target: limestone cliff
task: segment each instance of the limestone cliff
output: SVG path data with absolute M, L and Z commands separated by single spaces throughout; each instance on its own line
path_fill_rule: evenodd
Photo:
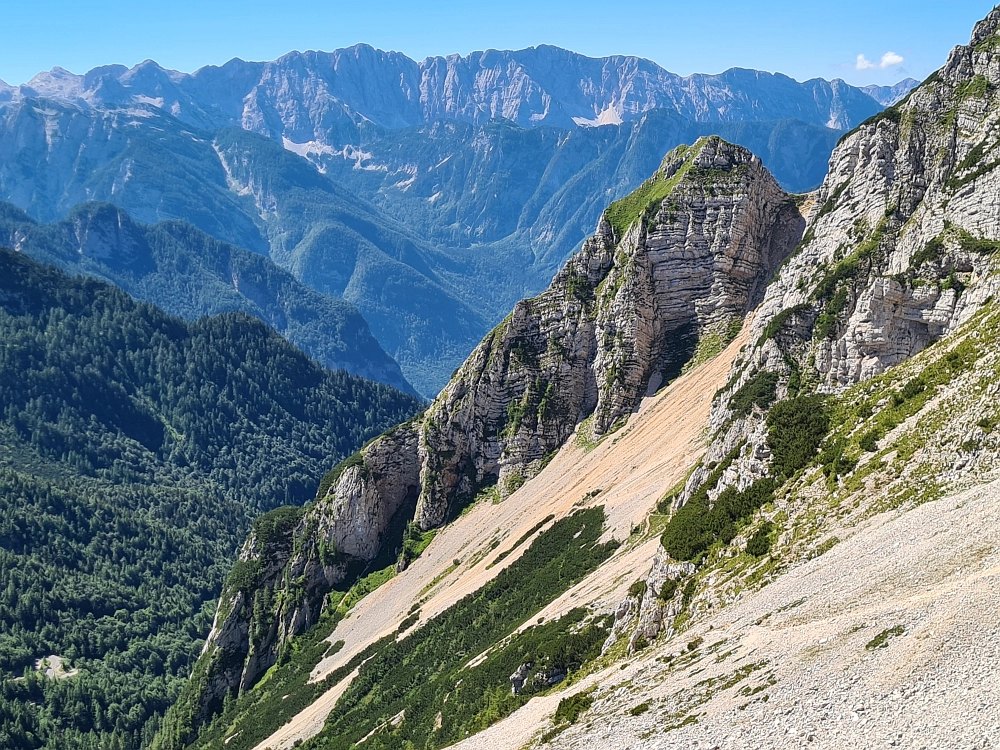
M 769 278 L 800 237 L 805 224 L 793 202 L 751 152 L 713 137 L 670 152 L 657 172 L 637 192 L 608 208 L 596 231 L 540 296 L 518 303 L 511 315 L 483 340 L 422 418 L 388 432 L 330 473 L 315 503 L 300 515 L 281 515 L 281 532 L 263 538 L 259 530 L 246 543 L 236 570 L 222 597 L 202 663 L 205 674 L 196 725 L 204 720 L 227 694 L 248 690 L 278 658 L 284 642 L 317 622 L 327 593 L 344 579 L 352 565 L 397 552 L 402 528 L 411 519 L 425 531 L 442 524 L 486 488 L 499 500 L 514 491 L 578 430 L 591 440 L 612 431 L 635 410 L 643 397 L 678 375 L 691 358 L 709 356 L 735 335 L 746 312 L 759 302 Z
M 677 375 L 701 343 L 703 352 L 735 334 L 744 313 L 758 301 L 767 279 L 801 234 L 802 222 L 792 202 L 751 153 L 714 137 L 669 153 L 660 170 L 635 193 L 608 208 L 593 235 L 540 296 L 518 303 L 510 317 L 483 340 L 428 411 L 420 437 L 421 489 L 416 518 L 424 529 L 443 523 L 453 507 L 470 499 L 479 488 L 496 482 L 502 498 L 535 473 L 548 455 L 560 447 L 583 419 L 592 416 L 592 422 L 579 428 L 599 438 L 632 412 L 644 396 Z
M 998 134 L 1000 77 L 1000 8 L 976 26 L 970 45 L 953 49 L 946 65 L 896 106 L 867 121 L 843 139 L 832 156 L 829 175 L 812 200 L 805 237 L 771 283 L 754 318 L 751 342 L 736 363 L 729 384 L 715 398 L 711 425 L 713 437 L 704 460 L 672 503 L 676 510 L 701 490 L 712 503 L 729 487 L 743 491 L 758 479 L 780 473 L 773 465 L 765 419 L 771 403 L 806 393 L 837 394 L 904 361 L 961 326 L 1000 290 L 994 255 L 1000 247 L 1000 165 Z M 664 554 L 655 560 L 650 581 L 661 580 L 672 561 Z M 660 620 L 661 613 L 647 613 L 647 622 Z

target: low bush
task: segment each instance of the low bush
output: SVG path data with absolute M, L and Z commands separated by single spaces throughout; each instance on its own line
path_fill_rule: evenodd
M 765 522 L 748 541 L 745 550 L 749 554 L 755 557 L 762 557 L 770 553 L 772 543 L 770 535 L 774 528 L 772 522 Z
M 647 582 L 643 579 L 639 579 L 632 584 L 629 589 L 629 594 L 637 598 L 642 599 L 646 592 L 647 588 Z
M 768 434 L 767 443 L 772 453 L 772 467 L 776 475 L 788 477 L 807 465 L 815 457 L 821 443 L 830 429 L 830 420 L 825 398 L 819 395 L 811 394 L 780 402 L 772 408 L 767 417 Z
M 764 370 L 760 370 L 738 390 L 734 393 L 729 402 L 729 406 L 735 419 L 746 415 L 756 406 L 762 409 L 767 409 L 774 401 L 776 397 L 776 390 L 779 378 L 778 374 Z

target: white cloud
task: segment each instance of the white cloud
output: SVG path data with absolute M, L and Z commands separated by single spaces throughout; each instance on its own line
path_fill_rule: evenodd
M 904 62 L 904 58 L 895 52 L 888 51 L 882 55 L 880 62 L 875 62 L 868 60 L 864 54 L 859 54 L 857 57 L 856 67 L 859 71 L 879 69 L 883 70 L 900 65 Z

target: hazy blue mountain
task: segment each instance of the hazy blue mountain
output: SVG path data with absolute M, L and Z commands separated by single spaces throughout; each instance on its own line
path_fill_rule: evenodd
M 87 203 L 73 209 L 67 218 L 55 224 L 39 224 L 10 203 L 0 203 L 0 243 L 66 270 L 107 280 L 139 299 L 156 304 L 169 313 L 190 319 L 232 311 L 244 311 L 264 321 L 325 367 L 339 369 L 414 393 L 397 364 L 379 345 L 359 311 L 350 303 L 315 291 L 281 269 L 267 257 L 224 243 L 181 221 L 171 220 L 148 226 L 134 222 L 122 209 L 108 204 Z
M 265 254 L 307 286 L 357 305 L 383 349 L 398 361 L 406 378 L 424 395 L 433 395 L 479 339 L 518 299 L 537 293 L 594 227 L 603 207 L 639 186 L 671 148 L 712 133 L 751 148 L 789 191 L 806 191 L 820 184 L 840 132 L 882 109 L 875 98 L 840 81 L 797 82 L 785 76 L 744 70 L 682 78 L 638 57 L 589 58 L 553 47 L 414 60 L 361 45 L 329 53 L 292 53 L 270 63 L 236 61 L 188 74 L 165 70 L 150 60 L 130 69 L 112 64 L 79 76 L 57 68 L 19 87 L 0 87 L 0 196 L 42 222 L 58 221 L 86 200 L 114 203 L 145 224 L 178 219 L 230 244 Z
M 882 105 L 887 107 L 895 104 L 902 100 L 910 91 L 918 86 L 921 82 L 911 78 L 907 78 L 893 85 L 889 86 L 868 85 L 860 89 L 866 93 Z
M 454 261 L 429 247 L 417 234 L 318 172 L 312 164 L 270 140 L 239 129 L 228 129 L 212 133 L 191 128 L 153 107 L 141 107 L 119 110 L 89 110 L 51 100 L 29 100 L 0 106 L 0 196 L 43 222 L 63 219 L 76 204 L 91 200 L 114 203 L 145 224 L 178 218 L 221 240 L 265 254 L 317 291 L 345 298 L 360 309 L 383 348 L 400 363 L 409 381 L 423 394 L 433 394 L 489 326 L 481 314 L 461 301 L 455 289 L 435 272 L 436 266 L 460 266 L 468 261 Z
M 867 93 L 840 80 L 814 79 L 801 83 L 785 75 L 735 68 L 716 75 L 677 76 L 649 60 L 628 56 L 592 58 L 549 45 L 514 51 L 489 50 L 462 56 L 433 57 L 417 62 L 398 52 L 385 52 L 362 44 L 329 52 L 292 52 L 272 62 L 231 61 L 222 66 L 207 66 L 191 74 L 167 70 L 148 60 L 130 69 L 112 64 L 78 76 L 59 68 L 40 74 L 12 93 L 12 98 L 45 96 L 97 107 L 154 104 L 192 125 L 211 128 L 238 126 L 276 138 L 285 137 L 299 144 L 315 140 L 331 145 L 354 143 L 353 133 L 363 121 L 394 129 L 424 124 L 443 118 L 478 124 L 502 117 L 525 127 L 545 125 L 569 128 L 577 125 L 628 122 L 653 109 L 669 109 L 697 122 L 792 119 L 836 129 L 849 129 L 881 108 Z

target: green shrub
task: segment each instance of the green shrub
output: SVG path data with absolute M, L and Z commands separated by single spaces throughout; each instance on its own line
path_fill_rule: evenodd
M 919 376 L 912 379 L 905 384 L 901 392 L 902 398 L 907 401 L 922 393 L 927 387 L 926 382 Z
M 758 341 L 758 346 L 770 339 L 775 338 L 789 320 L 795 316 L 810 309 L 809 304 L 801 304 L 781 311 L 772 318 L 766 325 Z
M 812 394 L 780 402 L 772 408 L 767 417 L 768 434 L 767 443 L 772 453 L 772 466 L 776 475 L 790 476 L 811 462 L 830 427 L 830 420 L 824 396 Z
M 862 435 L 859 441 L 859 446 L 864 452 L 873 453 L 878 451 L 878 441 L 880 437 L 878 429 L 872 429 Z
M 629 595 L 637 598 L 642 599 L 647 589 L 647 584 L 644 579 L 640 579 L 631 584 L 629 591 Z
M 591 692 L 583 692 L 561 699 L 553 716 L 554 723 L 563 723 L 572 724 L 576 722 L 582 714 L 586 711 L 593 705 L 594 699 Z
M 697 589 L 697 580 L 693 577 L 688 580 L 682 594 L 682 608 L 687 609 L 693 599 Z
M 304 514 L 304 508 L 292 506 L 282 506 L 260 516 L 254 520 L 252 528 L 261 549 L 269 545 L 287 541 Z
M 944 244 L 943 240 L 940 236 L 930 240 L 922 249 L 917 251 L 911 258 L 910 265 L 911 269 L 917 269 L 924 263 L 930 261 L 937 261 L 942 255 L 944 248 Z
M 633 716 L 638 716 L 646 712 L 650 709 L 650 702 L 644 702 L 635 706 L 629 710 L 629 714 Z
M 902 636 L 905 631 L 904 626 L 898 625 L 894 627 L 883 631 L 865 645 L 866 650 L 875 650 L 889 647 L 888 643 L 891 638 Z
M 257 585 L 260 573 L 260 564 L 258 560 L 253 560 L 247 561 L 241 560 L 237 560 L 227 578 L 225 587 L 226 591 L 231 592 L 242 591 L 247 592 L 253 590 Z
M 766 409 L 775 401 L 777 384 L 779 380 L 779 374 L 764 370 L 760 370 L 738 390 L 734 393 L 729 402 L 729 406 L 733 413 L 734 418 L 739 418 L 746 415 L 756 406 L 762 409 Z
M 662 586 L 658 594 L 659 599 L 664 602 L 668 602 L 673 599 L 679 586 L 679 582 L 674 579 L 667 579 Z
M 755 557 L 762 557 L 769 554 L 772 545 L 770 535 L 773 529 L 773 524 L 769 521 L 764 523 L 748 541 L 746 545 L 745 551 L 749 554 Z
M 699 495 L 694 497 L 670 519 L 661 537 L 661 543 L 667 553 L 675 560 L 695 560 L 705 553 L 712 544 L 718 541 L 728 544 L 735 537 L 738 524 L 747 520 L 761 507 L 772 500 L 777 484 L 773 479 L 768 478 L 758 481 L 741 492 L 729 487 L 722 492 L 711 507 L 707 507 L 707 499 Z
M 431 542 L 436 534 L 436 530 L 422 531 L 417 523 L 411 521 L 407 523 L 404 533 L 402 550 L 400 556 L 408 564 L 418 558 Z
M 397 632 L 402 633 L 404 632 L 414 625 L 419 621 L 419 610 L 409 615 L 402 620 L 398 628 Z

